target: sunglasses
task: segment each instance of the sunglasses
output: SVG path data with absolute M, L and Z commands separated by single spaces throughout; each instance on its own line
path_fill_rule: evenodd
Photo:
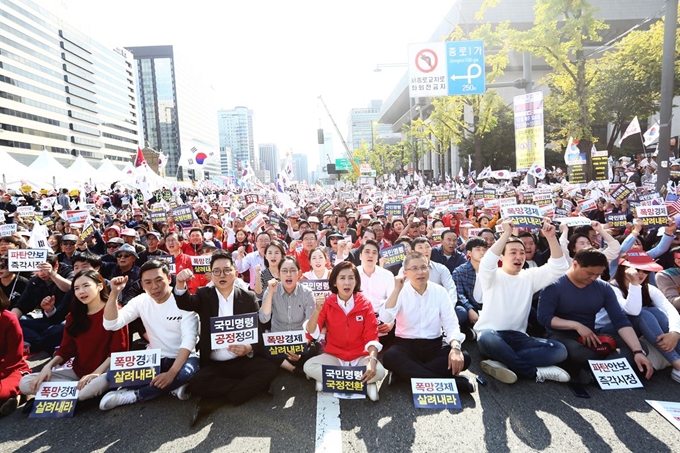
M 118 253 L 117 258 L 124 258 L 122 259 L 133 257 L 133 255 L 129 254 L 128 254 L 122 253 L 124 254 L 119 254 Z
M 121 244 L 108 244 L 107 247 L 107 249 L 117 248 L 121 247 Z
M 9 266 L 5 263 L 0 263 L 0 269 L 7 269 L 8 267 Z
M 70 241 L 64 241 L 63 240 L 62 245 L 69 246 L 75 246 L 76 244 L 76 242 Z

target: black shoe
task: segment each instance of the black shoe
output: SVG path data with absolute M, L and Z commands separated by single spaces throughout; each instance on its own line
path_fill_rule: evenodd
M 19 401 L 19 397 L 15 396 L 10 398 L 3 403 L 0 407 L 0 414 L 4 415 L 8 415 L 14 412 L 16 409 L 18 405 Z
M 275 392 L 275 388 L 274 381 L 272 381 L 268 387 L 267 391 L 267 395 L 271 397 L 273 397 Z
M 470 393 L 474 393 L 475 389 L 474 385 L 464 376 L 454 376 L 459 394 Z
M 192 415 L 190 422 L 190 427 L 194 427 L 200 417 L 202 410 L 201 399 L 200 395 L 197 399 L 195 406 L 193 410 Z
M 387 378 L 387 384 L 388 386 L 392 386 L 398 382 L 399 380 L 398 376 L 393 373 L 392 371 L 388 371 Z
M 27 400 L 22 410 L 22 413 L 27 415 L 30 414 L 35 402 L 35 398 L 31 398 Z
M 294 376 L 301 378 L 305 378 L 306 379 L 307 377 L 304 371 L 302 366 L 296 366 L 295 368 L 294 366 L 293 372 Z

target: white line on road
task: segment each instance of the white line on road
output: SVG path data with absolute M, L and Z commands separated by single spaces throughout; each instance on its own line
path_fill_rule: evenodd
M 340 410 L 339 399 L 328 393 L 318 392 L 317 397 L 316 426 L 316 434 L 315 449 L 316 453 L 342 453 L 342 437 L 340 417 Z

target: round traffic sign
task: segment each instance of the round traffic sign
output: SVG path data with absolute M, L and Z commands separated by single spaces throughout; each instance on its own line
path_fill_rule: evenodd
M 438 59 L 437 55 L 433 50 L 429 49 L 423 49 L 416 54 L 415 61 L 416 66 L 419 71 L 425 73 L 429 73 L 435 70 L 438 64 Z

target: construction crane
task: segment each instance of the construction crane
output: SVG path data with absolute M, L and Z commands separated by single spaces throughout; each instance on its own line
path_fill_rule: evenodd
M 319 95 L 318 98 L 322 104 L 325 109 L 327 114 L 331 121 L 344 147 L 347 158 L 350 162 L 354 171 L 355 176 L 357 177 L 360 175 L 360 171 L 359 167 L 356 162 L 351 151 L 348 146 L 344 138 L 332 116 L 321 95 Z

